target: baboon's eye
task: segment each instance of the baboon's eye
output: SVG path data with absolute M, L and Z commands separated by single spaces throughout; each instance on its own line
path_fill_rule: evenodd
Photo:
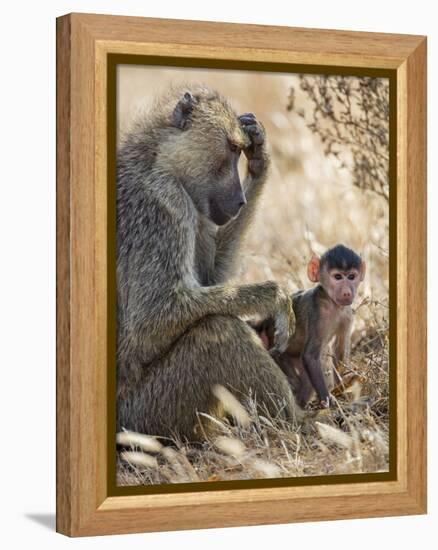
M 351 272 L 348 276 L 349 281 L 350 280 L 354 280 L 356 278 L 356 274 L 352 273 Z
M 336 280 L 340 280 L 342 279 L 342 275 L 340 273 L 336 273 L 334 276 L 334 277 Z

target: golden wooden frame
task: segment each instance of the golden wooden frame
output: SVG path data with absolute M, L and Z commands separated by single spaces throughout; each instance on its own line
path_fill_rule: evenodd
M 426 513 L 426 38 L 419 36 L 380 34 L 78 14 L 70 14 L 57 19 L 57 531 L 72 536 L 278 523 Z M 397 87 L 396 226 L 397 288 L 397 355 L 396 375 L 397 401 L 396 480 L 387 481 L 241 489 L 121 496 L 108 496 L 107 375 L 107 278 L 107 66 L 108 54 L 119 54 L 240 61 L 332 67 L 382 69 L 394 71 Z M 408 266 L 416 266 L 409 273 L 408 293 Z

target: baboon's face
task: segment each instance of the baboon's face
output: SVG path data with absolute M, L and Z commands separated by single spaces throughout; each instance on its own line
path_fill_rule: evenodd
M 309 261 L 307 270 L 309 279 L 315 283 L 319 282 L 331 299 L 339 306 L 347 306 L 351 305 L 355 297 L 358 287 L 365 277 L 366 269 L 366 263 L 352 251 L 341 245 L 339 245 L 326 252 L 322 259 L 314 255 Z
M 225 139 L 218 140 L 218 146 L 211 164 L 205 176 L 206 180 L 205 190 L 207 194 L 207 211 L 203 212 L 217 225 L 223 225 L 238 215 L 241 209 L 246 203 L 245 194 L 241 182 L 238 169 L 239 158 L 241 154 L 242 146 L 227 135 Z
M 171 162 L 175 164 L 179 178 L 198 211 L 217 225 L 223 225 L 235 218 L 246 203 L 245 193 L 239 176 L 238 165 L 242 150 L 249 145 L 249 138 L 243 130 L 236 115 L 229 105 L 218 98 L 205 97 L 196 95 L 184 98 L 184 102 L 190 100 L 192 103 L 186 119 L 182 124 L 182 130 L 172 139 Z
M 364 275 L 364 267 L 359 269 L 354 268 L 348 269 L 336 268 L 328 269 L 327 266 L 323 266 L 320 273 L 320 282 L 332 300 L 339 306 L 347 306 L 351 305 L 355 297 L 359 285 L 363 279 Z

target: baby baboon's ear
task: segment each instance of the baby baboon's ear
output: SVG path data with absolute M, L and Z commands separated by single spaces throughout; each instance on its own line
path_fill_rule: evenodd
M 173 122 L 175 127 L 182 129 L 186 127 L 188 120 L 193 108 L 197 101 L 195 97 L 189 92 L 185 92 L 183 96 L 178 102 L 173 112 Z
M 307 271 L 308 277 L 310 281 L 315 283 L 319 281 L 320 262 L 320 258 L 314 254 L 313 254 L 309 262 L 307 267 Z

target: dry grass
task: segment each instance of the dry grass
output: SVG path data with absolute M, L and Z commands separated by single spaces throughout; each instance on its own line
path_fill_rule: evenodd
M 336 406 L 330 410 L 310 410 L 302 425 L 292 425 L 266 412 L 257 412 L 257 404 L 252 395 L 242 399 L 242 404 L 224 388 L 216 388 L 216 394 L 235 421 L 213 418 L 217 432 L 201 445 L 192 445 L 176 440 L 168 447 L 169 441 L 153 438 L 131 433 L 119 434 L 118 441 L 126 448 L 118 455 L 117 485 L 153 484 L 264 478 L 271 477 L 291 477 L 388 471 L 388 407 L 387 326 L 370 326 L 369 334 L 358 342 L 353 350 L 349 371 L 358 377 L 337 400 Z
M 175 440 L 172 446 L 151 444 L 141 446 L 144 441 L 124 439 L 125 454 L 118 457 L 118 483 L 122 485 L 303 476 L 384 471 L 388 468 L 388 208 L 385 199 L 353 186 L 351 173 L 325 154 L 318 137 L 308 130 L 302 117 L 287 111 L 288 94 L 291 86 L 298 86 L 297 76 L 246 73 L 180 70 L 138 67 L 124 67 L 119 70 L 119 128 L 123 133 L 139 110 L 146 109 L 151 98 L 171 81 L 201 81 L 218 89 L 231 100 L 237 112 L 253 111 L 266 126 L 272 162 L 271 173 L 258 213 L 243 250 L 237 282 L 253 282 L 274 279 L 291 291 L 307 287 L 306 264 L 312 252 L 319 253 L 340 241 L 359 252 L 367 262 L 367 275 L 355 304 L 356 310 L 352 352 L 347 378 L 355 376 L 355 383 L 338 397 L 337 407 L 329 411 L 310 411 L 303 426 L 292 426 L 277 418 L 257 413 L 252 396 L 240 397 L 241 405 L 227 403 L 228 408 L 240 408 L 235 424 L 217 419 L 217 435 L 201 446 L 190 446 Z M 309 109 L 305 95 L 298 92 L 295 99 L 296 111 Z M 222 389 L 217 388 L 219 399 L 226 399 Z

